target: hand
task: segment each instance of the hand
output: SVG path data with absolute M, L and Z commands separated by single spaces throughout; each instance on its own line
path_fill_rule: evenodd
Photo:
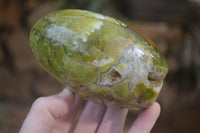
M 77 115 L 83 104 L 83 100 L 79 97 L 73 95 L 69 90 L 65 89 L 57 95 L 47 97 L 43 97 L 36 100 L 32 106 L 30 111 L 23 124 L 21 128 L 20 133 L 67 133 L 72 129 L 72 125 L 74 125 L 74 120 L 78 119 L 76 123 L 75 127 L 73 128 L 73 132 L 76 133 L 122 133 L 123 129 L 128 110 L 115 107 L 105 107 L 104 105 L 88 100 L 83 110 L 78 118 Z M 149 108 L 141 112 L 141 113 L 135 121 L 129 130 L 129 133 L 149 133 L 156 121 L 160 113 L 160 105 L 157 103 L 153 103 Z

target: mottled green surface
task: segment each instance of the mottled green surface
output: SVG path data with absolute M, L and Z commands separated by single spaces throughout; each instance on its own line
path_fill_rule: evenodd
M 134 91 L 135 93 L 138 97 L 140 101 L 146 101 L 154 99 L 153 98 L 157 97 L 158 93 L 153 90 L 153 88 L 149 88 L 143 84 L 138 84 L 137 86 L 136 84 Z
M 129 101 L 136 97 L 134 93 L 135 92 L 140 101 L 152 100 L 157 96 L 152 89 L 139 85 L 131 88 L 129 87 L 131 83 L 130 79 L 130 75 L 128 75 L 127 80 L 122 80 L 122 75 L 112 68 L 114 66 L 121 71 L 125 73 L 128 68 L 125 64 L 118 64 L 121 59 L 120 55 L 122 51 L 136 45 L 140 46 L 145 52 L 150 61 L 150 65 L 161 72 L 162 80 L 165 76 L 167 72 L 167 64 L 163 56 L 159 52 L 153 43 L 145 37 L 119 20 L 114 19 L 103 15 L 81 10 L 64 10 L 51 13 L 45 16 L 38 21 L 32 29 L 30 38 L 32 50 L 37 60 L 44 68 L 47 71 L 62 83 L 71 87 L 71 90 L 85 97 L 90 97 L 94 99 L 96 97 L 105 99 L 123 107 L 137 106 Z M 108 80 L 113 85 L 99 85 Z M 131 105 L 122 105 L 126 102 Z M 111 67 L 114 72 L 110 74 Z M 136 88 L 134 92 L 134 88 Z M 83 89 L 76 89 L 81 88 Z
M 102 65 L 97 68 L 98 70 L 102 71 L 109 67 L 112 64 L 118 60 L 117 56 L 119 53 L 121 51 L 119 50 L 125 46 L 119 43 L 115 45 L 118 45 L 117 49 L 113 49 L 112 42 L 116 36 L 121 35 L 128 37 L 128 33 L 120 27 L 115 25 L 117 24 L 114 19 L 108 18 L 104 20 L 104 25 L 101 32 L 96 32 L 90 33 L 91 27 L 95 24 L 99 22 L 99 20 L 93 17 L 90 13 L 80 11 L 68 10 L 63 11 L 59 11 L 48 15 L 43 18 L 36 24 L 32 30 L 31 35 L 31 42 L 34 54 L 35 54 L 39 61 L 44 67 L 48 71 L 56 76 L 59 80 L 63 82 L 61 78 L 66 73 L 71 73 L 70 78 L 76 79 L 77 75 L 70 69 L 72 66 L 77 67 L 82 71 L 79 75 L 80 77 L 78 82 L 82 82 L 80 78 L 83 77 L 83 80 L 87 80 L 85 79 L 87 71 L 92 71 L 96 68 L 88 63 L 88 64 L 82 64 L 77 65 L 76 61 L 80 62 L 90 62 L 92 63 L 94 59 L 100 60 L 105 57 L 107 58 L 111 57 L 114 59 L 112 62 Z M 64 43 L 57 41 L 51 39 L 46 37 L 46 30 L 50 24 L 55 24 L 58 26 L 62 26 L 68 28 L 73 31 L 75 31 L 75 35 Z M 77 41 L 82 44 L 79 48 L 79 50 L 73 50 L 74 45 L 69 41 L 78 36 L 87 36 L 89 41 L 85 42 L 77 37 Z M 60 45 L 53 46 L 56 42 Z M 68 16 L 78 16 L 73 18 Z M 91 34 L 89 37 L 87 34 L 87 32 Z M 91 75 L 98 75 L 97 73 Z M 91 80 L 87 81 L 91 83 Z M 114 51 L 111 53 L 110 51 Z M 85 70 L 88 68 L 89 70 Z M 109 30 L 112 29 L 112 31 Z

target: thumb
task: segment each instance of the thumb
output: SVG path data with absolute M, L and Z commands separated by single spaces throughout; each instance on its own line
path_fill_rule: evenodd
M 57 95 L 56 95 L 45 97 L 38 98 L 33 104 L 30 111 L 23 124 L 21 129 L 20 133 L 26 133 L 24 132 L 34 133 L 32 132 L 43 133 L 50 132 L 51 128 L 54 123 L 56 119 L 60 118 L 69 112 L 70 108 L 74 101 L 74 96 L 68 89 L 64 89 L 62 92 Z

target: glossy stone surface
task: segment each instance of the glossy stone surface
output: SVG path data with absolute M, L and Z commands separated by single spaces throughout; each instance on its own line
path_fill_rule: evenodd
M 95 13 L 81 10 L 61 10 L 48 14 L 39 20 L 32 29 L 30 38 L 32 50 L 37 60 L 43 67 L 47 71 L 63 84 L 68 87 L 74 92 L 85 98 L 89 98 L 97 102 L 103 103 L 107 105 L 115 105 L 131 109 L 147 108 L 157 97 L 163 84 L 163 80 L 167 73 L 168 67 L 164 58 L 152 42 L 143 35 L 119 20 L 114 19 L 110 17 Z

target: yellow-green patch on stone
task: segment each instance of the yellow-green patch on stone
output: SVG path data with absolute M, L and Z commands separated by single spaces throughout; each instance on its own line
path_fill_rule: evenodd
M 118 68 L 122 71 L 125 71 L 126 69 L 126 65 L 124 64 L 120 64 L 116 66 L 118 67 L 116 68 Z
M 139 100 L 143 101 L 147 101 L 157 97 L 158 93 L 153 90 L 153 88 L 149 88 L 147 87 L 143 84 L 137 84 L 134 89 L 135 94 L 138 96 Z
M 123 81 L 119 83 L 118 83 L 112 87 L 111 88 L 114 93 L 114 94 L 116 97 L 117 98 L 124 97 L 128 98 L 130 96 L 130 92 L 128 88 L 128 84 L 127 80 L 125 80 Z

